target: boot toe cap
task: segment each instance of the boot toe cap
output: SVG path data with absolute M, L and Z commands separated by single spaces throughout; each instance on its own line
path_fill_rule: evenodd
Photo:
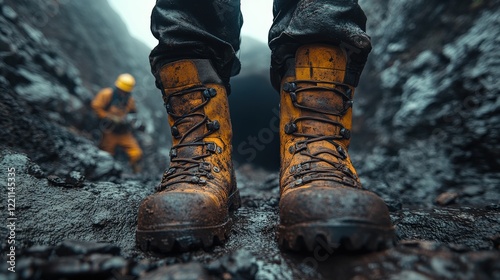
M 159 230 L 176 227 L 182 228 L 191 227 L 204 227 L 218 225 L 224 223 L 228 216 L 226 207 L 218 201 L 217 197 L 210 193 L 198 191 L 194 192 L 186 191 L 173 191 L 169 192 L 161 192 L 150 196 L 143 200 L 139 208 L 138 215 L 138 230 Z
M 280 220 L 282 225 L 290 225 L 313 222 L 338 223 L 363 223 L 378 226 L 385 226 L 392 227 L 388 209 L 383 200 L 376 195 L 368 191 L 347 187 L 312 186 L 294 189 L 289 191 L 283 195 L 280 201 Z

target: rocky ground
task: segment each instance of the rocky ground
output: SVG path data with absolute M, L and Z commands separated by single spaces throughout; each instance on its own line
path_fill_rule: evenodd
M 402 206 L 400 201 L 392 201 L 388 204 L 397 232 L 399 243 L 395 248 L 375 253 L 348 254 L 344 252 L 333 252 L 326 248 L 319 247 L 311 254 L 288 253 L 280 250 L 275 240 L 275 233 L 278 220 L 277 208 L 279 199 L 277 189 L 277 176 L 270 172 L 242 166 L 239 171 L 239 184 L 244 204 L 233 216 L 234 224 L 230 240 L 224 245 L 211 250 L 161 256 L 141 252 L 135 247 L 134 236 L 138 203 L 153 190 L 154 182 L 137 178 L 113 182 L 91 182 L 74 173 L 66 178 L 45 178 L 39 167 L 25 156 L 4 151 L 1 155 L 0 170 L 15 168 L 16 178 L 16 242 L 17 248 L 16 271 L 18 279 L 87 279 L 92 276 L 101 279 L 498 279 L 500 275 L 500 204 L 481 207 L 468 207 L 457 205 L 450 207 L 433 207 L 425 209 L 412 209 Z M 4 253 L 1 271 L 5 272 L 7 268 Z M 1 236 L 9 236 L 9 230 L 2 227 Z M 2 215 L 8 211 L 3 204 L 0 208 Z M 14 279 L 13 274 L 3 273 L 9 279 Z
M 360 1 L 369 18 L 368 29 L 375 45 L 357 94 L 355 124 L 351 154 L 365 187 L 382 196 L 390 210 L 399 241 L 397 247 L 378 253 L 347 254 L 319 247 L 310 255 L 280 251 L 274 239 L 278 220 L 277 135 L 273 123 L 276 119 L 277 99 L 267 81 L 268 51 L 264 44 L 244 38 L 241 57 L 244 67 L 241 75 L 233 80 L 233 93 L 230 97 L 235 133 L 235 158 L 238 162 L 238 182 L 244 204 L 234 215 L 232 236 L 226 244 L 209 250 L 163 256 L 149 254 L 136 250 L 134 238 L 137 208 L 141 200 L 153 191 L 168 161 L 165 115 L 148 71 L 147 48 L 129 36 L 120 20 L 105 1 L 48 1 L 0 0 L 0 186 L 0 219 L 8 222 L 7 188 L 9 173 L 15 173 L 15 227 L 1 227 L 0 279 L 373 279 L 500 279 L 500 156 L 498 148 L 500 136 L 500 58 L 499 45 L 500 1 L 490 0 L 473 1 L 431 0 L 427 1 L 395 0 Z M 141 82 L 138 91 L 141 115 L 149 127 L 137 135 L 146 151 L 145 173 L 132 176 L 123 161 L 97 149 L 99 123 L 89 108 L 89 100 L 100 87 L 108 86 L 117 74 L 131 69 Z M 8 272 L 9 238 L 14 234 L 16 242 L 16 274 Z

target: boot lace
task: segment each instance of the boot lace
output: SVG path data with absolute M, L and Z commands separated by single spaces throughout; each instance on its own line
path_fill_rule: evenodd
M 295 186 L 299 186 L 312 181 L 333 181 L 342 183 L 357 188 L 361 187 L 357 176 L 347 166 L 344 162 L 348 157 L 347 151 L 335 140 L 350 139 L 351 132 L 339 122 L 330 119 L 326 117 L 308 116 L 301 116 L 293 120 L 285 125 L 285 133 L 297 137 L 302 137 L 306 139 L 297 142 L 289 148 L 289 152 L 293 154 L 299 153 L 308 157 L 309 159 L 291 167 L 290 171 L 296 179 Z M 311 80 L 296 80 L 296 81 L 284 84 L 283 89 L 290 97 L 294 107 L 307 111 L 324 115 L 343 117 L 353 105 L 352 90 L 347 84 L 336 82 L 330 82 Z M 341 111 L 328 110 L 307 106 L 298 102 L 298 95 L 307 91 L 323 91 L 340 96 L 344 102 Z M 339 134 L 329 135 L 320 135 L 308 134 L 299 132 L 297 123 L 307 120 L 330 124 L 339 127 Z M 319 141 L 326 141 L 335 146 L 336 150 L 324 150 L 313 153 L 309 151 L 308 145 Z M 319 168 L 313 168 L 313 163 L 324 162 L 330 166 Z M 336 160 L 331 160 L 322 155 L 332 155 Z M 332 85 L 330 86 L 318 86 L 319 83 Z M 300 82 L 301 86 L 297 86 Z
M 220 129 L 220 123 L 216 120 L 210 120 L 203 112 L 203 110 L 197 111 L 207 105 L 210 101 L 217 93 L 216 89 L 201 86 L 198 86 L 170 93 L 165 101 L 165 106 L 168 114 L 173 118 L 174 122 L 171 128 L 172 136 L 180 141 L 172 147 L 170 151 L 171 166 L 163 175 L 162 183 L 157 187 L 157 191 L 161 191 L 174 184 L 185 182 L 203 185 L 207 182 L 203 177 L 210 179 L 215 177 L 211 173 L 212 167 L 209 162 L 204 161 L 205 158 L 209 157 L 215 153 L 222 153 L 222 148 L 211 142 L 205 142 L 203 139 Z M 194 92 L 202 92 L 203 103 L 191 108 L 187 113 L 181 114 L 175 114 L 171 106 L 170 101 L 172 97 L 179 97 Z M 182 136 L 177 127 L 178 125 L 183 123 L 188 118 L 193 118 L 202 116 L 202 120 L 190 127 Z M 187 147 L 198 147 L 200 146 L 205 147 L 202 153 L 188 157 L 179 157 L 179 151 Z M 203 125 L 207 126 L 207 132 L 187 142 L 186 138 Z M 219 172 L 218 168 L 214 167 L 213 170 Z

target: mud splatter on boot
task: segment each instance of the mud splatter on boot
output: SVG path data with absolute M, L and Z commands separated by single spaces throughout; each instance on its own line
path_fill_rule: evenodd
M 240 200 L 231 159 L 231 139 L 232 135 L 226 90 L 208 60 L 181 60 L 164 66 L 160 73 L 164 94 L 164 101 L 168 113 L 173 139 L 173 146 L 170 153 L 171 160 L 170 167 L 166 170 L 156 193 L 146 198 L 139 207 L 136 240 L 141 249 L 163 252 L 182 251 L 219 244 L 227 239 L 231 228 L 231 219 L 228 212 L 239 207 Z
M 280 137 L 281 144 L 280 205 L 280 222 L 278 230 L 278 240 L 281 246 L 288 249 L 313 251 L 315 247 L 319 245 L 350 250 L 365 250 L 372 251 L 390 246 L 394 239 L 394 230 L 390 220 L 388 209 L 382 200 L 374 194 L 361 188 L 361 184 L 347 152 L 351 135 L 354 87 L 343 83 L 345 74 L 347 59 L 345 51 L 340 48 L 326 45 L 312 45 L 299 48 L 296 54 L 295 61 L 291 60 L 281 88 Z

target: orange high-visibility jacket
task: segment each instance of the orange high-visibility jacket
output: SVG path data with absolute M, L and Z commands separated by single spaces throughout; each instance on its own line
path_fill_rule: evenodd
M 135 101 L 132 96 L 129 96 L 126 104 L 122 104 L 117 100 L 113 99 L 113 88 L 104 88 L 98 93 L 92 102 L 91 105 L 93 109 L 96 113 L 99 118 L 105 118 L 110 115 L 118 116 L 119 117 L 123 117 L 129 113 L 135 113 L 136 111 Z

